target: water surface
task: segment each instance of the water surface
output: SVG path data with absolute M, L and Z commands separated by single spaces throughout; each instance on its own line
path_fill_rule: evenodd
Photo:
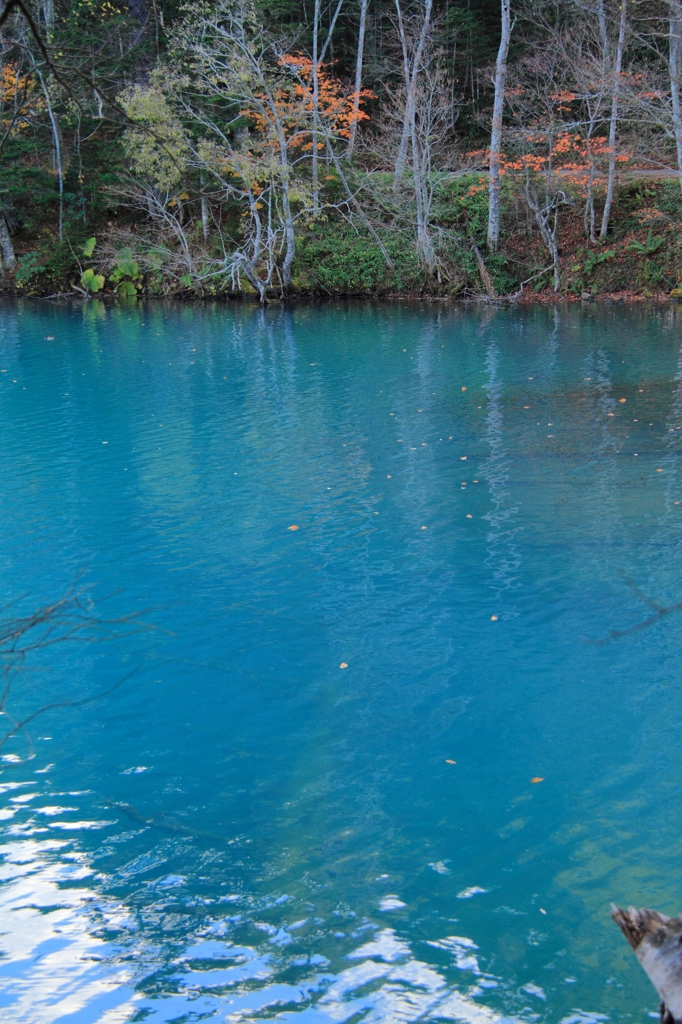
M 36 1024 L 279 1020 L 300 1024 L 413 1021 L 645 1022 L 656 1009 L 656 996 L 609 917 L 610 901 L 682 910 L 680 871 L 682 711 L 680 614 L 656 612 L 682 601 L 682 482 L 679 478 L 682 417 L 682 321 L 674 309 L 573 308 L 483 312 L 436 306 L 329 306 L 259 311 L 249 306 L 107 306 L 94 301 L 82 307 L 6 303 L 0 311 L 0 594 L 22 612 L 59 596 L 78 579 L 90 587 L 97 615 L 139 613 L 156 628 L 98 644 L 55 647 L 29 657 L 7 707 L 18 717 L 52 701 L 90 697 L 137 670 L 102 701 L 53 710 L 30 724 L 36 757 L 24 764 L 25 740 L 7 745 L 0 779 L 3 868 L 0 1005 L 7 1020 Z

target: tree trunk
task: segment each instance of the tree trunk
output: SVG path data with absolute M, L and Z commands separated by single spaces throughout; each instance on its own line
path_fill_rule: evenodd
M 604 63 L 609 59 L 610 51 L 605 8 L 604 4 L 604 0 L 598 0 L 597 9 L 598 20 Z
M 352 156 L 355 143 L 359 111 L 360 95 L 362 88 L 362 78 L 364 46 L 368 0 L 361 0 L 360 21 L 358 35 L 355 77 L 355 84 L 353 102 L 353 118 L 350 130 L 347 155 Z
M 586 236 L 593 245 L 597 242 L 596 231 L 596 219 L 594 186 L 598 172 L 597 163 L 593 146 L 594 136 L 601 118 L 602 105 L 608 74 L 607 70 L 610 63 L 610 48 L 604 0 L 597 0 L 597 16 L 601 49 L 601 72 L 599 76 L 599 87 L 596 93 L 588 96 L 586 100 L 588 117 L 588 122 L 586 134 L 586 148 L 587 158 L 590 166 L 584 214 L 584 228 Z
M 525 192 L 527 205 L 533 212 L 544 243 L 550 254 L 554 270 L 554 291 L 558 294 L 561 289 L 561 270 L 557 240 L 559 207 L 566 202 L 565 194 L 559 190 L 550 200 L 546 192 L 546 205 L 542 207 L 530 187 L 530 181 L 527 174 L 525 186 Z
M 631 906 L 625 911 L 612 905 L 611 916 L 621 929 L 650 980 L 661 998 L 660 1011 L 661 1024 L 682 1024 L 682 919 L 668 917 L 656 911 L 645 908 L 638 910 Z
M 495 290 L 492 280 L 483 260 L 481 253 L 477 246 L 473 244 L 473 251 L 477 261 L 479 272 L 489 298 L 494 300 L 497 296 Z
M 669 63 L 671 90 L 671 100 L 673 124 L 676 145 L 679 179 L 682 188 L 682 114 L 680 100 L 680 77 L 682 50 L 682 3 L 678 0 L 670 0 L 669 9 L 670 13 L 669 24 Z
M 206 183 L 203 171 L 200 176 L 200 182 L 202 190 L 201 199 L 201 210 L 202 232 L 204 243 L 208 243 L 210 235 L 210 211 L 208 201 L 203 191 Z
M 43 0 L 42 9 L 46 32 L 46 39 L 48 43 L 52 41 L 52 37 L 54 32 L 55 14 L 54 0 Z
M 313 46 L 312 57 L 313 95 L 312 170 L 312 196 L 313 214 L 316 215 L 319 211 L 319 159 L 318 146 L 319 124 L 319 57 L 318 50 L 320 7 L 320 0 L 315 0 L 314 7 Z
M 429 178 L 430 161 L 426 152 L 421 153 L 417 134 L 415 121 L 413 118 L 411 137 L 411 144 L 413 159 L 413 172 L 417 219 L 417 247 L 418 253 L 428 273 L 434 275 L 436 268 L 436 260 L 429 228 Z M 426 148 L 431 144 L 428 137 L 422 141 Z
M 401 139 L 395 166 L 393 187 L 396 191 L 403 175 L 407 159 L 407 151 L 411 136 L 415 116 L 416 100 L 417 77 L 421 70 L 421 63 L 424 49 L 430 27 L 432 0 L 425 0 L 424 17 L 416 49 L 410 66 L 407 43 L 400 4 L 400 0 L 395 0 L 403 55 L 403 68 L 406 85 L 406 94 L 405 109 Z
M 616 142 L 619 94 L 623 55 L 625 46 L 627 23 L 627 0 L 622 0 L 620 21 L 613 80 L 612 104 L 609 133 L 609 164 L 606 196 L 600 232 L 600 240 L 605 240 L 608 231 L 610 214 L 612 205 L 615 180 L 616 156 Z
M 490 153 L 489 204 L 489 215 L 487 235 L 487 243 L 490 250 L 495 251 L 499 243 L 500 219 L 500 174 L 502 126 L 507 70 L 507 62 L 511 31 L 511 19 L 510 0 L 501 0 L 501 37 L 497 57 L 494 84 L 494 100 L 491 131 Z
M 0 211 L 0 262 L 2 265 L 3 274 L 12 273 L 16 265 L 16 259 L 14 250 L 6 220 L 4 214 Z
M 44 78 L 40 71 L 37 71 L 45 99 L 52 130 L 55 165 L 58 177 L 59 202 L 58 215 L 58 234 L 60 242 L 63 240 L 63 215 L 64 181 L 60 129 L 54 113 L 49 94 Z

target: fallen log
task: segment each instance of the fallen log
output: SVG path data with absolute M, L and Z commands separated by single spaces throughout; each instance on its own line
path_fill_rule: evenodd
M 638 910 L 631 906 L 627 911 L 612 905 L 611 914 L 635 952 L 636 957 L 660 996 L 660 1024 L 682 1024 L 682 917 L 671 918 L 657 911 L 645 908 Z

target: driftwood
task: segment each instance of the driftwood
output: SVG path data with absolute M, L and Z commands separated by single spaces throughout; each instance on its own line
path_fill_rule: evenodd
M 636 956 L 661 998 L 660 1011 L 661 1024 L 682 1024 L 682 917 L 670 918 L 657 911 L 645 908 L 638 910 L 631 906 L 625 911 L 612 905 L 611 914 L 635 952 Z

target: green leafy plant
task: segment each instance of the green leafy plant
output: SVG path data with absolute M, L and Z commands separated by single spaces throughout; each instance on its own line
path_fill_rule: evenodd
M 662 236 L 654 236 L 651 228 L 648 233 L 646 244 L 642 243 L 634 239 L 628 246 L 628 251 L 648 257 L 656 253 L 663 244 L 666 239 Z
M 94 270 L 89 268 L 82 273 L 80 281 L 82 287 L 88 292 L 93 294 L 98 292 L 104 287 L 105 281 L 104 275 L 96 274 Z
M 45 268 L 42 262 L 41 254 L 35 251 L 24 254 L 17 259 L 17 268 L 15 274 L 15 281 L 18 287 L 25 286 L 30 280 L 34 276 L 44 271 Z
M 135 297 L 142 286 L 143 275 L 138 264 L 132 257 L 130 250 L 121 250 L 117 256 L 115 266 L 108 279 L 114 285 L 116 294 L 122 297 L 131 298 Z
M 616 256 L 615 250 L 610 249 L 600 253 L 594 252 L 590 252 L 585 261 L 584 268 L 584 274 L 591 275 L 595 268 L 597 266 Z
M 88 238 L 84 245 L 82 252 L 83 256 L 89 259 L 92 257 L 96 243 L 96 236 Z

